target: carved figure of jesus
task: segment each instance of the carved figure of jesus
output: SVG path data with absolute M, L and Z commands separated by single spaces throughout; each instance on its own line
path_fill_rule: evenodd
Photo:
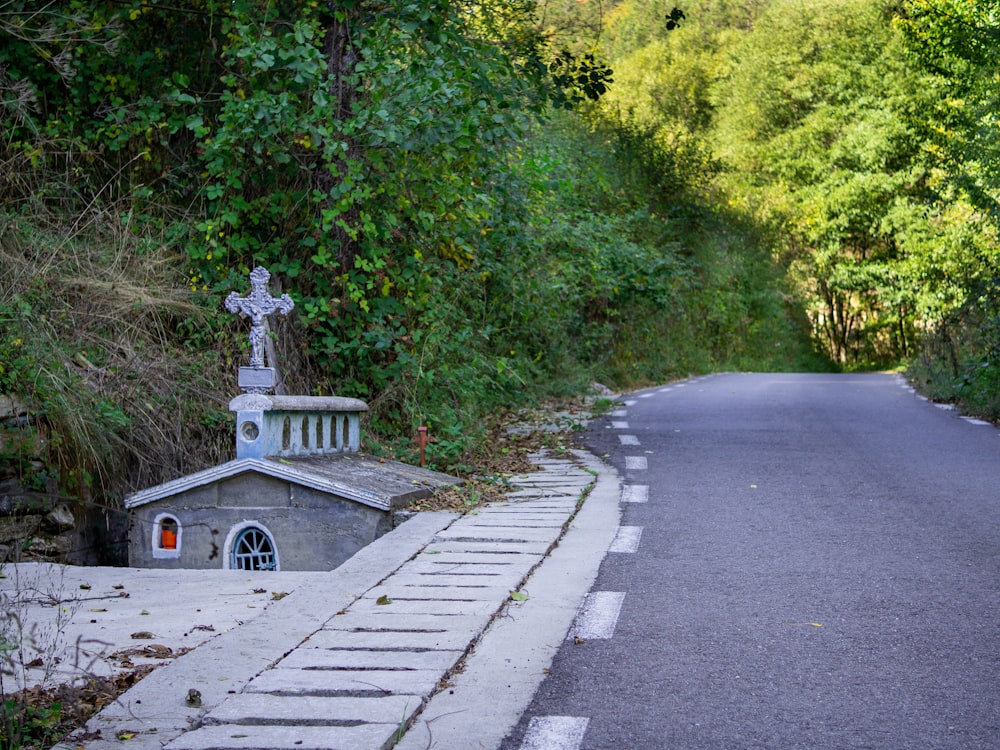
M 271 274 L 264 267 L 257 266 L 250 274 L 252 290 L 248 297 L 241 297 L 235 292 L 230 292 L 225 301 L 225 306 L 230 312 L 250 316 L 252 324 L 250 333 L 251 355 L 250 366 L 254 368 L 264 368 L 264 317 L 277 312 L 288 314 L 294 307 L 294 302 L 287 293 L 278 298 L 272 297 L 266 288 Z

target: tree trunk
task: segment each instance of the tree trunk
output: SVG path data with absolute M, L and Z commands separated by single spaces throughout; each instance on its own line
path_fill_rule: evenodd
M 358 100 L 359 91 L 351 79 L 361 56 L 351 36 L 352 24 L 357 21 L 358 11 L 335 10 L 337 5 L 331 0 L 328 4 L 331 10 L 325 29 L 323 48 L 327 62 L 329 77 L 329 94 L 335 102 L 334 121 L 341 123 L 352 117 L 354 103 Z M 347 143 L 347 151 L 328 164 L 321 165 L 316 172 L 315 187 L 325 194 L 330 195 L 338 179 L 344 179 L 348 174 L 352 163 L 357 164 L 361 159 L 361 151 L 356 138 L 340 135 L 341 139 Z M 345 214 L 339 217 L 341 221 L 331 228 L 331 238 L 338 246 L 337 257 L 343 273 L 354 267 L 354 262 L 359 250 L 358 241 L 340 223 L 356 228 L 359 223 L 359 207 L 352 203 Z M 325 208 L 332 208 L 333 199 L 328 199 Z M 339 21 L 334 12 L 342 14 Z

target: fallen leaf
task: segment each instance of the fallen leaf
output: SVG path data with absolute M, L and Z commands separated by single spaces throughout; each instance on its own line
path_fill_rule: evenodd
M 522 602 L 528 600 L 529 596 L 525 593 L 518 591 L 510 591 L 510 596 L 513 601 Z
M 393 602 L 387 595 L 381 595 L 376 601 L 376 605 L 387 605 Z
M 90 584 L 85 583 L 81 583 L 79 586 L 80 589 L 85 590 L 89 590 L 92 588 Z
M 116 584 L 111 587 L 115 590 L 120 590 L 124 589 L 124 585 L 120 584 Z
M 288 596 L 288 592 L 272 592 L 272 601 L 278 601 Z
M 139 631 L 132 633 L 130 637 L 133 639 L 143 639 L 150 640 L 154 638 L 154 634 L 148 631 Z

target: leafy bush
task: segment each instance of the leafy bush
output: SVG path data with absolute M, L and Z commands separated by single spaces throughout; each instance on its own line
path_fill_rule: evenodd
M 1000 278 L 994 277 L 981 285 L 965 304 L 945 315 L 934 330 L 925 337 L 922 349 L 908 367 L 908 375 L 920 389 L 933 399 L 957 404 L 963 411 L 993 420 L 1000 420 Z

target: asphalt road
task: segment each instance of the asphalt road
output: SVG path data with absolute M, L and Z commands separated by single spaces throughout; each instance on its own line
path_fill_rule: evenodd
M 587 445 L 624 476 L 622 528 L 612 552 L 605 557 L 586 605 L 524 716 L 501 746 L 505 750 L 791 748 L 1000 748 L 1000 432 L 921 400 L 893 375 L 724 374 L 630 395 L 623 409 L 591 425 Z

